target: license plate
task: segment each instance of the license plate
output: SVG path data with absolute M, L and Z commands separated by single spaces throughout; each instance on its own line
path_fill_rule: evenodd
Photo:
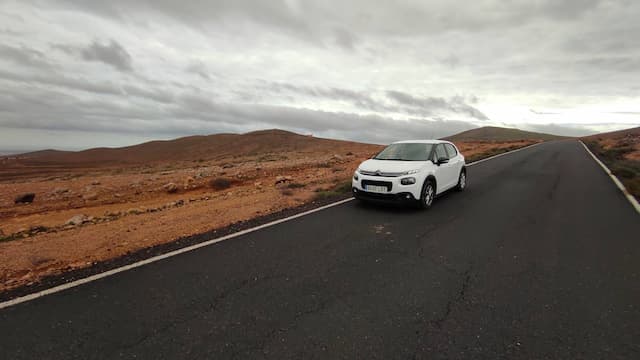
M 368 191 L 378 193 L 388 193 L 387 188 L 386 186 L 368 185 L 366 187 L 367 192 Z

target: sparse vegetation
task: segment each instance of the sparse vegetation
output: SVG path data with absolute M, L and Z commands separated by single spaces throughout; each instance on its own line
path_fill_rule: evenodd
M 500 148 L 493 148 L 483 152 L 470 155 L 465 158 L 466 162 L 469 163 L 477 161 L 486 158 L 514 150 L 524 146 L 513 145 L 509 146 Z
M 281 194 L 285 196 L 291 196 L 293 195 L 293 191 L 289 189 L 283 189 L 282 191 L 281 189 Z
M 212 189 L 217 190 L 222 190 L 227 189 L 233 185 L 235 181 L 231 179 L 219 177 L 209 181 L 209 185 Z
M 295 189 L 302 188 L 306 187 L 306 185 L 301 183 L 289 183 L 287 186 L 288 189 Z
M 342 181 L 338 183 L 330 189 L 317 189 L 314 198 L 313 196 L 313 201 L 324 200 L 322 199 L 332 198 L 343 197 L 351 193 L 352 189 L 351 179 L 347 181 Z
M 628 142 L 619 142 L 615 146 L 606 148 L 602 146 L 600 142 L 596 140 L 589 140 L 584 142 L 594 154 L 604 163 L 608 166 L 611 171 L 624 185 L 631 194 L 638 199 L 640 199 L 640 161 L 627 159 L 626 160 L 625 155 L 634 151 L 633 145 Z

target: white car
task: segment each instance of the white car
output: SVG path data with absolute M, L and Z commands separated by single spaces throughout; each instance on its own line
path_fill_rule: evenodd
M 352 189 L 354 197 L 363 200 L 389 200 L 418 202 L 424 208 L 429 208 L 433 203 L 435 196 L 453 188 L 461 191 L 465 189 L 467 182 L 465 163 L 465 158 L 453 143 L 440 140 L 409 140 L 392 143 L 372 158 L 361 163 L 352 178 Z

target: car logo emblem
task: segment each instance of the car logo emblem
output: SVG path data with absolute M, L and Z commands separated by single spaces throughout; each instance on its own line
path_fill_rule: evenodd
M 375 175 L 380 176 L 381 175 L 381 171 L 380 170 L 376 170 L 375 173 Z

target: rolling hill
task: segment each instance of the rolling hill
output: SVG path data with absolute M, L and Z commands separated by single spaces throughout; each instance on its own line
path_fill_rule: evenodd
M 202 136 L 192 136 L 163 141 L 152 141 L 132 146 L 116 148 L 96 148 L 80 151 L 69 151 L 45 150 L 17 155 L 21 162 L 30 165 L 46 164 L 64 165 L 96 165 L 137 164 L 166 161 L 177 161 L 208 160 L 225 158 L 237 155 L 248 156 L 269 153 L 292 152 L 312 152 L 320 150 L 333 151 L 347 147 L 358 146 L 372 146 L 353 142 L 310 137 L 282 130 L 264 130 L 241 134 L 218 134 Z
M 567 138 L 549 134 L 526 131 L 513 128 L 508 128 L 488 126 L 466 131 L 444 138 L 446 140 L 455 142 L 474 141 L 505 141 L 528 140 L 541 140 L 546 141 Z

